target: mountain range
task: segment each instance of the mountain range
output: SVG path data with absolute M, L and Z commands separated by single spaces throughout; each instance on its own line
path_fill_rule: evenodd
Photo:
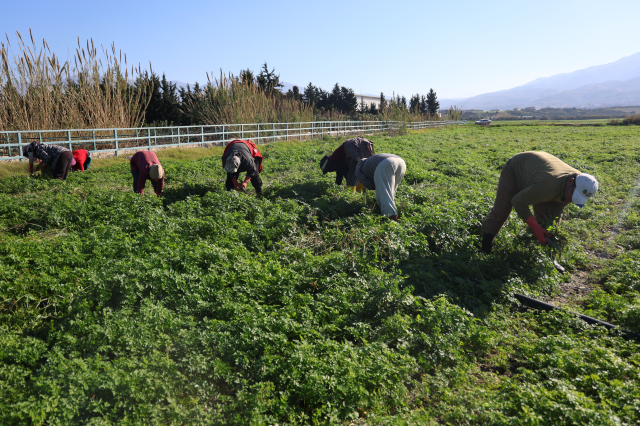
M 514 88 L 480 95 L 468 98 L 448 99 L 440 99 L 440 105 L 443 110 L 453 104 L 464 109 L 508 109 L 534 106 L 538 108 L 545 107 L 554 107 L 559 108 L 576 107 L 580 108 L 635 105 L 640 105 L 640 52 L 608 64 L 594 66 L 568 73 L 564 73 L 537 79 L 523 85 Z

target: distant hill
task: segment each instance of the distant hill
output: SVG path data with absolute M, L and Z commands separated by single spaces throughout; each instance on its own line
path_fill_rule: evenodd
M 467 109 L 511 109 L 516 107 L 520 108 L 530 106 L 542 107 L 546 106 L 561 107 L 587 107 L 631 105 L 640 105 L 640 52 L 608 64 L 594 66 L 569 73 L 558 74 L 550 77 L 539 78 L 528 83 L 514 88 L 461 99 L 441 99 L 440 104 L 443 109 L 453 105 Z

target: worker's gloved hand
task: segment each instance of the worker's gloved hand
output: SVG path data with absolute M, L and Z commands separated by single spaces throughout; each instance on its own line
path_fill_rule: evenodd
M 551 237 L 548 233 L 537 221 L 534 216 L 531 216 L 524 221 L 531 229 L 534 235 L 538 240 L 542 244 L 546 244 L 545 237 Z
M 247 182 L 243 182 L 240 186 L 240 189 L 244 191 L 245 190 L 247 186 Z
M 240 190 L 240 186 L 236 178 L 233 178 L 232 180 L 234 187 L 234 189 L 239 191 Z
M 357 184 L 355 188 L 356 192 L 358 192 L 359 193 L 363 191 L 363 189 L 366 189 L 364 185 L 359 182 L 357 182 Z

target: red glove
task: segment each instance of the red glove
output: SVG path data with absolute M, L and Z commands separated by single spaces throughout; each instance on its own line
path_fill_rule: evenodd
M 243 182 L 240 186 L 241 190 L 245 190 L 247 186 L 247 182 Z
M 550 237 L 548 233 L 537 221 L 534 216 L 531 216 L 524 221 L 531 229 L 534 235 L 538 240 L 542 244 L 546 244 L 545 236 Z
M 235 190 L 240 190 L 240 187 L 236 178 L 233 178 L 232 180 Z

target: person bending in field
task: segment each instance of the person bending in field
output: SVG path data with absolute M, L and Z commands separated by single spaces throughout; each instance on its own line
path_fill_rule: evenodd
M 376 191 L 376 199 L 383 215 L 388 217 L 393 220 L 398 220 L 398 211 L 395 204 L 395 198 L 398 186 L 402 181 L 406 171 L 406 165 L 403 159 L 397 155 L 385 153 L 376 154 L 367 159 L 361 159 L 356 168 L 356 176 L 358 180 L 365 188 Z
M 71 170 L 74 171 L 84 171 L 90 168 L 91 160 L 90 154 L 87 150 L 83 149 L 78 149 L 72 151 L 73 160 Z
M 151 151 L 139 151 L 132 156 L 130 161 L 131 171 L 133 178 L 133 189 L 135 193 L 145 194 L 144 193 L 147 178 L 149 179 L 157 196 L 161 196 L 164 185 L 164 170 L 155 153 Z
M 33 142 L 23 148 L 23 155 L 29 158 L 30 173 L 33 174 L 33 166 L 35 159 L 39 160 L 42 167 L 50 167 L 52 171 L 53 179 L 65 180 L 71 167 L 73 157 L 70 150 L 61 146 L 53 145 L 38 144 Z
M 529 151 L 516 154 L 508 160 L 502 169 L 498 184 L 497 193 L 494 205 L 481 227 L 483 234 L 482 251 L 487 254 L 491 253 L 493 242 L 514 207 L 518 215 L 531 229 L 534 235 L 541 244 L 546 244 L 545 238 L 549 236 L 548 232 L 540 225 L 538 221 L 560 221 L 564 207 L 572 202 L 582 208 L 588 199 L 596 194 L 598 187 L 598 182 L 592 175 L 580 172 L 549 153 Z M 534 214 L 531 213 L 529 205 L 533 205 Z
M 226 147 L 222 157 L 222 165 L 227 174 L 227 178 L 225 184 L 227 190 L 232 190 L 245 191 L 248 181 L 250 181 L 255 190 L 257 195 L 262 196 L 262 181 L 259 174 L 262 170 L 262 162 L 263 158 L 256 145 L 249 140 L 234 140 Z M 238 181 L 240 173 L 246 172 L 246 176 L 242 184 Z
M 344 177 L 346 177 L 346 184 L 347 188 L 353 188 L 359 192 L 364 188 L 362 184 L 358 184 L 355 172 L 358 161 L 363 158 L 369 158 L 375 154 L 373 142 L 361 137 L 356 137 L 346 141 L 335 150 L 331 156 L 325 155 L 320 161 L 320 167 L 323 173 L 336 172 L 336 184 L 341 185 Z

